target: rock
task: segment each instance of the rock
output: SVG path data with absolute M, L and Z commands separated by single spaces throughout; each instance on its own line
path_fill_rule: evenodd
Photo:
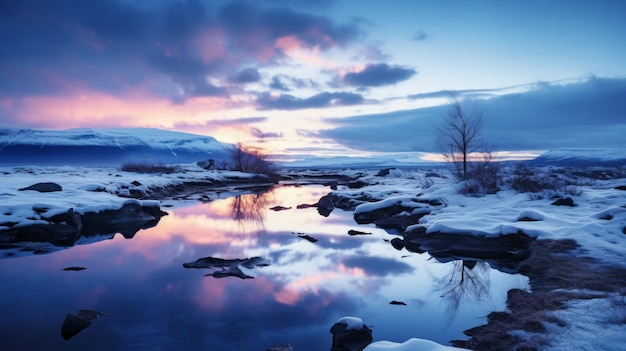
M 376 176 L 383 177 L 389 175 L 391 170 L 395 170 L 397 168 L 387 168 L 379 171 L 376 175 Z
M 237 277 L 243 279 L 254 279 L 254 277 L 247 275 L 237 266 L 230 266 L 232 267 L 227 267 L 221 270 L 213 272 L 214 273 L 207 274 L 204 276 L 211 276 L 217 278 L 233 277 Z
M 296 206 L 297 209 L 304 209 L 308 208 L 317 207 L 317 204 L 301 204 Z
M 575 205 L 573 199 L 569 197 L 565 198 L 562 198 L 558 199 L 552 203 L 551 204 L 551 205 L 558 206 L 565 206 L 574 207 Z
M 32 190 L 40 192 L 55 192 L 62 191 L 62 187 L 59 185 L 55 183 L 49 182 L 44 182 L 42 183 L 37 183 L 25 188 L 18 189 L 18 191 Z
M 287 344 L 288 345 L 283 345 L 275 347 L 272 347 L 265 350 L 267 351 L 293 351 L 293 347 L 291 345 Z
M 337 181 L 333 181 L 329 183 L 331 190 L 337 190 L 338 186 L 338 182 Z
M 119 233 L 128 239 L 133 237 L 139 230 L 154 227 L 159 221 L 162 216 L 168 214 L 160 210 L 160 206 L 144 206 L 133 203 L 128 203 L 118 210 L 106 210 L 95 213 L 84 213 L 81 218 L 83 226 L 82 234 L 87 236 L 91 235 L 102 234 Z
M 273 206 L 275 207 L 271 207 L 270 210 L 276 211 L 280 211 L 287 210 L 291 209 L 291 207 L 278 206 Z
M 405 247 L 404 240 L 400 238 L 393 238 L 390 243 L 394 248 L 398 250 L 402 250 Z
M 619 185 L 621 186 L 617 186 L 613 189 L 620 190 L 626 191 L 626 185 Z
M 401 305 L 405 306 L 408 305 L 404 302 L 395 300 L 393 300 L 388 304 L 395 305 Z
M 251 269 L 255 267 L 261 267 L 270 266 L 266 259 L 256 256 L 255 257 L 242 259 L 225 259 L 213 257 L 209 257 L 201 258 L 193 262 L 187 263 L 183 263 L 183 267 L 186 268 L 202 269 L 209 268 L 222 268 L 233 267 L 240 265 L 246 268 Z
M 354 236 L 357 235 L 370 235 L 373 233 L 368 232 L 364 232 L 356 230 L 349 230 L 348 233 L 348 235 Z
M 215 160 L 213 159 L 209 159 L 205 161 L 198 161 L 196 164 L 200 167 L 206 170 L 210 169 L 215 168 Z
M 143 185 L 139 182 L 135 180 L 136 181 L 134 181 L 130 183 L 134 186 L 141 186 Z
M 78 311 L 77 315 L 67 314 L 61 328 L 61 335 L 64 340 L 68 340 L 92 324 L 99 316 L 104 315 L 103 313 L 91 310 L 82 309 Z
M 72 266 L 61 269 L 64 271 L 81 271 L 86 269 L 85 267 L 77 266 Z
M 373 341 L 372 330 L 365 325 L 355 326 L 350 325 L 342 319 L 331 327 L 330 331 L 333 335 L 331 351 L 361 351 Z
M 308 240 L 310 242 L 314 243 L 318 241 L 319 240 L 306 234 L 299 234 L 298 237 Z
M 317 205 L 318 211 L 319 214 L 325 217 L 328 217 L 330 213 L 334 210 L 334 205 L 332 199 L 332 194 L 328 194 L 320 198 Z
M 356 180 L 348 183 L 348 187 L 351 189 L 357 189 L 362 188 L 368 185 L 367 183 L 360 180 Z
M 211 276 L 217 278 L 234 277 L 238 277 L 242 279 L 253 279 L 254 277 L 247 275 L 241 270 L 239 266 L 242 266 L 248 269 L 253 269 L 256 267 L 262 267 L 269 266 L 270 263 L 266 260 L 257 256 L 252 258 L 240 259 L 226 259 L 211 257 L 205 257 L 189 263 L 183 263 L 183 268 L 189 268 L 202 269 L 206 268 L 211 269 L 220 269 L 205 275 L 206 276 Z

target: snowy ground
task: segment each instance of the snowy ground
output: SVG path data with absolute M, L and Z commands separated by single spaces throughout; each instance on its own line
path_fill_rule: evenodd
M 114 168 L 60 167 L 0 167 L 0 230 L 7 228 L 7 224 L 14 226 L 25 226 L 35 224 L 47 223 L 45 219 L 73 208 L 76 213 L 97 212 L 109 209 L 118 209 L 129 203 L 137 203 L 147 205 L 156 201 L 130 198 L 131 194 L 146 194 L 155 189 L 167 187 L 188 182 L 211 182 L 215 183 L 242 182 L 253 179 L 254 175 L 240 172 L 204 170 L 194 164 L 182 165 L 184 172 L 179 173 L 165 174 L 124 172 Z M 49 192 L 43 193 L 31 190 L 22 191 L 18 190 L 41 182 L 52 182 L 60 185 L 63 190 L 59 192 Z
M 441 177 L 424 170 L 393 170 L 385 177 L 376 176 L 377 171 L 359 170 L 352 171 L 346 170 L 345 175 L 362 175 L 361 179 L 370 185 L 360 189 L 340 188 L 337 192 L 347 194 L 366 194 L 369 198 L 381 200 L 361 205 L 354 212 L 370 211 L 391 201 L 410 204 L 416 196 L 439 199 L 446 205 L 421 219 L 419 225 L 427 227 L 430 232 L 460 233 L 489 236 L 522 232 L 539 239 L 574 239 L 580 246 L 575 255 L 588 256 L 612 265 L 626 267 L 626 191 L 617 189 L 618 186 L 626 186 L 626 178 L 602 179 L 579 177 L 575 195 L 561 194 L 572 197 L 576 207 L 551 205 L 554 193 L 535 195 L 520 193 L 505 188 L 495 194 L 478 197 L 470 197 L 459 194 L 458 185 L 446 170 L 435 170 Z M 71 208 L 80 213 L 121 208 L 125 203 L 143 201 L 124 197 L 138 191 L 145 193 L 153 189 L 189 182 L 223 181 L 229 179 L 250 179 L 253 175 L 236 172 L 205 171 L 194 165 L 184 165 L 186 172 L 170 174 L 143 174 L 123 172 L 113 168 L 39 167 L 0 167 L 0 230 L 4 229 L 3 224 L 22 226 L 45 222 L 45 217 L 64 212 Z M 569 301 L 566 309 L 555 312 L 566 323 L 562 326 L 548 325 L 550 349 L 613 350 L 619 345 L 626 345 L 626 308 L 624 303 L 625 288 L 621 291 L 606 293 L 592 292 L 594 298 Z M 371 350 L 436 350 L 432 344 L 415 340 L 403 344 L 381 343 Z M 17 190 L 39 182 L 54 182 L 64 187 L 62 192 L 43 193 Z M 42 215 L 40 208 L 48 209 Z M 529 336 L 520 331 L 519 336 Z
M 337 192 L 349 196 L 365 193 L 379 201 L 366 203 L 356 207 L 355 213 L 366 212 L 389 206 L 390 201 L 405 205 L 412 203 L 418 193 L 423 198 L 438 198 L 447 205 L 421 218 L 419 225 L 427 228 L 427 232 L 492 236 L 522 232 L 539 239 L 573 239 L 581 246 L 573 255 L 591 257 L 605 264 L 626 267 L 626 191 L 615 188 L 626 185 L 625 170 L 620 168 L 616 173 L 622 175 L 613 179 L 596 179 L 601 172 L 590 172 L 586 170 L 578 175 L 575 189 L 569 188 L 567 193 L 553 191 L 534 194 L 520 193 L 505 188 L 495 194 L 476 197 L 461 195 L 458 191 L 460 185 L 444 170 L 434 170 L 444 177 L 425 177 L 428 172 L 393 170 L 385 177 L 377 177 L 374 172 L 362 177 L 366 183 L 375 184 L 359 189 L 341 189 Z M 546 338 L 549 350 L 614 350 L 626 344 L 626 308 L 624 303 L 626 292 L 626 286 L 622 290 L 609 293 L 592 291 L 584 292 L 586 298 L 567 301 L 566 308 L 555 312 L 556 317 L 563 321 L 565 325 L 545 324 L 550 333 Z M 572 197 L 575 207 L 550 205 L 558 195 Z M 385 344 L 385 350 L 422 350 L 421 346 L 413 349 L 402 344 L 393 349 L 391 344 Z M 565 174 L 550 168 L 542 168 L 546 174 Z M 517 335 L 527 339 L 535 336 L 520 331 Z M 584 176 L 585 171 L 589 174 L 589 178 Z

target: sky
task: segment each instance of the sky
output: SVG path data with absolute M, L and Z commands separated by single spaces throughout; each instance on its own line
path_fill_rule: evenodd
M 10 0 L 0 2 L 0 128 L 42 128 L 46 129 L 144 127 L 159 128 L 212 136 L 220 140 L 263 148 L 269 154 L 294 159 L 303 155 L 334 156 L 437 152 L 436 129 L 449 107 L 450 95 L 473 103 L 483 115 L 485 140 L 496 149 L 519 155 L 557 148 L 609 148 L 626 146 L 626 48 L 624 44 L 626 3 L 620 0 L 578 1 L 517 1 L 319 0 L 230 1 L 226 0 Z

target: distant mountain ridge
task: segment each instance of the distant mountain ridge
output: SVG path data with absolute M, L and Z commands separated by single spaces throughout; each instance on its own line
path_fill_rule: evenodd
M 560 166 L 626 166 L 626 148 L 593 149 L 591 148 L 564 148 L 551 150 L 541 155 L 532 161 L 533 164 L 539 166 L 551 165 Z
M 82 165 L 99 166 L 120 165 L 126 162 L 166 163 L 189 163 L 212 158 L 216 160 L 227 159 L 235 148 L 232 144 L 220 142 L 212 137 L 180 132 L 148 128 L 119 128 L 98 130 L 82 128 L 63 130 L 21 129 L 0 129 L 0 165 L 21 165 L 25 164 L 40 165 Z

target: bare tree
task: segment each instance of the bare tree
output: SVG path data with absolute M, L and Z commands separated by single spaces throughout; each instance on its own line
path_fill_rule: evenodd
M 481 151 L 482 144 L 482 134 L 483 126 L 482 113 L 477 109 L 475 104 L 464 103 L 457 97 L 451 97 L 450 107 L 447 113 L 443 118 L 442 125 L 438 128 L 439 136 L 439 141 L 442 155 L 450 162 L 454 163 L 457 176 L 463 179 L 467 179 L 468 175 L 468 165 L 472 153 Z
M 277 180 L 278 167 L 273 163 L 267 160 L 267 155 L 262 150 L 251 148 L 247 148 L 240 142 L 238 142 L 232 152 L 231 157 L 232 166 L 234 170 L 250 173 L 267 175 L 271 180 Z

